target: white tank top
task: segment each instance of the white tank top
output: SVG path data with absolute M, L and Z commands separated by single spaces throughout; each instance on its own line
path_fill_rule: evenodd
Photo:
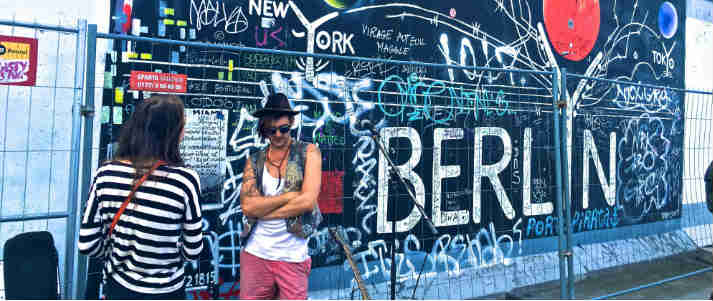
M 259 219 L 255 227 L 246 244 L 245 251 L 255 256 L 265 259 L 270 260 L 290 262 L 303 262 L 309 258 L 308 249 L 308 241 L 288 232 L 286 228 L 286 223 L 284 219 L 266 220 Z M 281 194 L 284 186 L 284 179 L 278 186 L 278 179 L 270 175 L 267 168 L 263 168 L 262 187 L 265 196 L 275 196 Z

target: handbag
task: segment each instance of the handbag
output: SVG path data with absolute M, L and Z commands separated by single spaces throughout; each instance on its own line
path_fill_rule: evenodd
M 167 164 L 163 161 L 159 160 L 154 164 L 148 172 L 137 181 L 129 194 L 115 215 L 111 224 L 108 230 L 108 233 L 105 240 L 108 242 L 111 242 L 111 238 L 115 227 L 118 222 L 120 217 L 123 213 L 135 194 L 138 189 L 157 168 L 161 166 Z M 111 245 L 105 252 L 105 256 L 104 260 L 106 261 L 110 260 L 110 255 Z M 105 275 L 103 283 L 106 284 L 106 280 L 108 279 L 109 275 Z M 102 295 L 106 295 L 104 294 L 100 293 Z

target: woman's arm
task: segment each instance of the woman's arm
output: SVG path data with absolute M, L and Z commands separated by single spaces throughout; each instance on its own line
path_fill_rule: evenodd
M 203 248 L 202 217 L 202 212 L 198 194 L 200 191 L 200 179 L 197 173 L 191 170 L 191 184 L 187 191 L 185 191 L 185 203 L 184 219 L 182 227 L 182 239 L 181 254 L 188 260 L 197 260 Z
M 93 257 L 98 257 L 103 255 L 104 242 L 103 225 L 101 218 L 99 197 L 97 195 L 97 181 L 99 177 L 99 172 L 94 179 L 90 191 L 89 197 L 87 201 L 87 206 L 81 220 L 80 230 L 78 244 L 78 248 L 81 253 Z

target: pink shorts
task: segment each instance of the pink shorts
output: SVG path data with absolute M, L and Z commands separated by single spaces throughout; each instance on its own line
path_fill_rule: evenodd
M 276 299 L 307 300 L 308 279 L 311 269 L 311 260 L 309 257 L 305 262 L 297 263 L 268 260 L 258 257 L 241 250 L 240 257 L 240 299 Z

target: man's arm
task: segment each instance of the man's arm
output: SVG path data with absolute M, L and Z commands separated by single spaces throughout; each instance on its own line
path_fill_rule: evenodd
M 243 174 L 243 182 L 240 196 L 243 213 L 247 216 L 257 218 L 262 218 L 267 214 L 277 208 L 286 204 L 292 199 L 296 198 L 300 194 L 297 192 L 290 192 L 271 197 L 264 197 L 257 188 L 257 181 L 252 166 L 251 160 L 248 158 Z
M 262 217 L 264 219 L 282 219 L 297 216 L 312 210 L 317 202 L 321 187 L 322 158 L 319 148 L 313 144 L 309 144 L 307 148 L 307 154 L 305 164 L 305 172 L 301 192 L 298 196 L 290 200 L 285 204 L 272 211 Z

